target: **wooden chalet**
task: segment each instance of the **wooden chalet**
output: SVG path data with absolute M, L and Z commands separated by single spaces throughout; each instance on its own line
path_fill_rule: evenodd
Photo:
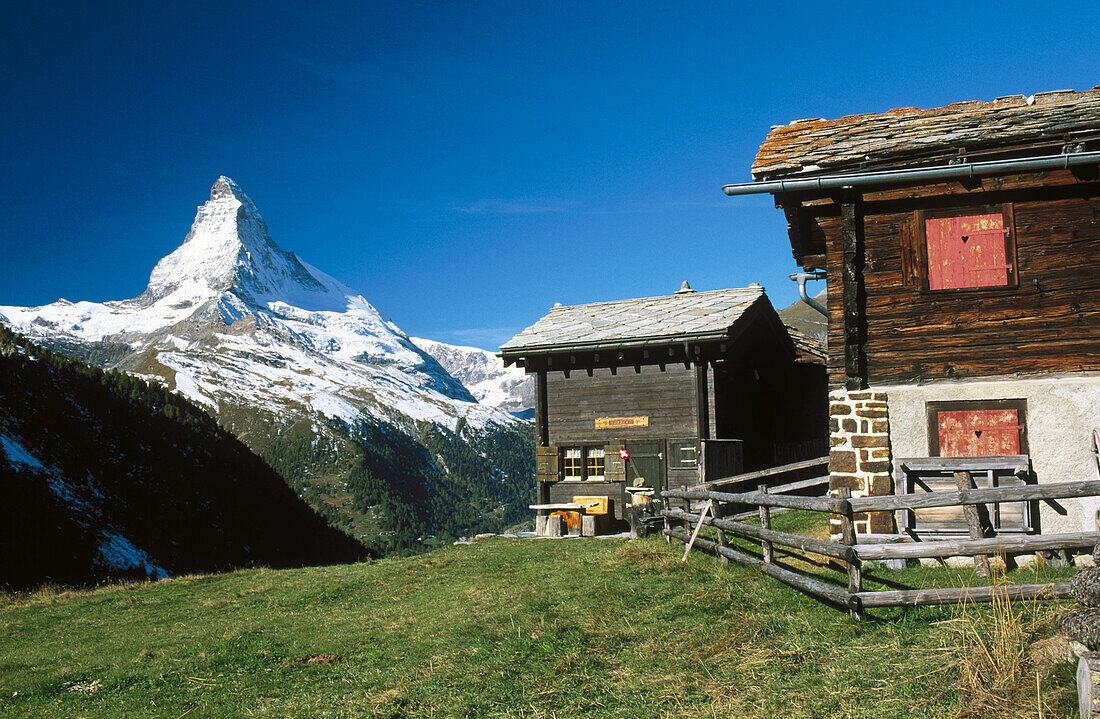
M 578 498 L 605 498 L 608 516 L 622 521 L 631 490 L 655 490 L 697 484 L 705 479 L 825 454 L 826 414 L 824 351 L 819 343 L 796 332 L 794 341 L 760 286 L 701 292 L 692 291 L 686 284 L 672 295 L 555 308 L 500 348 L 505 365 L 517 364 L 536 377 L 537 496 L 541 504 L 569 503 Z
M 955 488 L 954 470 L 966 468 L 979 487 L 1010 483 L 1100 480 L 1093 436 L 1100 424 L 1100 87 L 1084 92 L 1060 91 L 959 103 L 932 109 L 901 108 L 882 113 L 796 121 L 771 129 L 752 166 L 754 182 L 724 187 L 726 194 L 771 193 L 786 216 L 793 256 L 804 270 L 826 275 L 828 287 L 831 486 L 871 495 Z M 991 520 L 999 533 L 1096 530 L 1100 503 L 1093 498 L 1002 507 Z M 858 517 L 860 532 L 947 535 L 968 531 L 961 515 L 918 511 Z

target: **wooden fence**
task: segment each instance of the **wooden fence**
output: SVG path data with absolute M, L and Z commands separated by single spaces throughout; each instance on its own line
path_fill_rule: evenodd
M 1012 599 L 1056 598 L 1069 596 L 1069 582 L 1060 583 L 917 589 L 867 590 L 863 585 L 862 573 L 865 562 L 961 556 L 1005 555 L 1055 549 L 1090 549 L 1100 542 L 1100 532 L 1006 536 L 907 543 L 882 541 L 884 535 L 873 535 L 873 543 L 857 543 L 868 535 L 856 536 L 853 517 L 857 513 L 952 507 L 976 507 L 1007 502 L 1044 501 L 1100 495 L 1100 482 L 1088 481 L 851 498 L 845 488 L 838 497 L 791 496 L 782 487 L 759 486 L 756 492 L 724 492 L 704 486 L 687 490 L 669 490 L 663 493 L 666 500 L 683 500 L 684 508 L 674 508 L 669 501 L 662 513 L 666 520 L 665 535 L 686 543 L 685 557 L 692 547 L 712 553 L 723 559 L 759 569 L 763 573 L 830 604 L 848 609 L 856 617 L 868 608 L 985 602 L 1004 597 Z M 774 530 L 769 524 L 772 512 L 804 509 L 840 517 L 841 541 L 822 540 Z M 846 587 L 775 562 L 775 545 L 839 561 L 825 563 L 847 573 Z M 747 553 L 727 542 L 729 535 L 760 542 L 760 557 Z M 730 507 L 754 506 L 755 511 L 732 514 L 726 511 Z M 715 537 L 703 537 L 699 531 L 705 526 L 715 529 Z M 687 509 L 691 502 L 703 502 L 696 513 Z M 759 525 L 742 521 L 758 517 Z

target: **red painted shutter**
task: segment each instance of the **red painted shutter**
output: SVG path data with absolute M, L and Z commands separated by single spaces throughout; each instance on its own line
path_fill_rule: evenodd
M 982 410 L 941 411 L 937 413 L 940 456 L 992 456 L 1020 454 L 1020 427 L 1017 409 L 990 409 Z
M 926 219 L 925 224 L 927 250 L 929 290 L 1008 285 L 1009 268 L 1007 260 L 1004 223 L 1002 214 L 985 214 L 981 215 Z

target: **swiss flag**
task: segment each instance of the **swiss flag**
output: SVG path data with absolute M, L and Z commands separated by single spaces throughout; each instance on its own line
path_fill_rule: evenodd
M 625 446 L 621 446 L 619 452 L 620 459 L 627 460 L 631 457 Z

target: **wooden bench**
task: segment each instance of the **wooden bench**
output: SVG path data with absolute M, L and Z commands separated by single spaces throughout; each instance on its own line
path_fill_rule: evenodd
M 598 501 L 590 502 L 575 502 L 559 503 L 537 504 L 529 505 L 530 509 L 536 510 L 536 536 L 562 536 L 563 532 L 561 526 L 551 527 L 550 516 L 557 512 L 580 512 L 599 505 Z

